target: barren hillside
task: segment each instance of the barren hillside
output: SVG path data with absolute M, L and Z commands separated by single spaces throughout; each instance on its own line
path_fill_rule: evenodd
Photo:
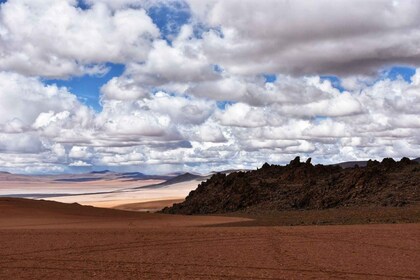
M 353 206 L 384 206 L 399 207 L 420 202 L 420 163 L 404 157 L 399 163 L 388 157 L 381 162 L 375 161 L 368 161 L 365 167 L 343 168 L 339 166 L 312 165 L 310 159 L 303 164 L 298 157 L 285 166 L 270 165 L 266 163 L 260 169 L 253 171 L 232 173 L 228 175 L 222 174 L 213 175 L 209 180 L 200 184 L 197 189 L 191 192 L 183 203 L 176 204 L 172 207 L 163 209 L 163 213 L 190 214 L 199 214 L 222 213 L 241 211 L 252 213 L 269 210 L 277 210 L 324 209 Z

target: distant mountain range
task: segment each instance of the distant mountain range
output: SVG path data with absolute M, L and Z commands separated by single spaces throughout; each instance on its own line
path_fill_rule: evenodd
M 366 166 L 368 161 L 347 161 L 349 162 L 344 162 L 336 164 L 332 164 L 334 165 L 338 165 L 342 167 L 343 168 L 352 168 L 356 166 L 362 167 Z M 412 160 L 420 163 L 420 158 L 417 158 L 415 159 Z
M 231 169 L 220 171 L 215 171 L 205 174 L 195 174 L 187 172 L 186 173 L 180 172 L 169 173 L 164 175 L 149 175 L 139 172 L 117 172 L 105 169 L 103 170 L 93 171 L 89 173 L 73 174 L 75 173 L 68 174 L 46 175 L 35 175 L 15 174 L 4 171 L 0 171 L 0 175 L 11 175 L 27 177 L 43 177 L 56 178 L 57 181 L 69 182 L 83 181 L 91 181 L 103 179 L 114 179 L 139 180 L 152 179 L 167 180 L 173 184 L 180 180 L 189 181 L 189 179 L 197 179 L 210 177 L 211 175 L 218 174 L 228 174 L 241 171 L 242 172 L 253 171 L 250 169 Z M 331 165 L 338 165 L 344 168 L 352 168 L 356 166 L 365 167 L 368 161 L 347 161 Z M 420 163 L 420 157 L 412 160 Z
M 112 171 L 108 170 L 104 170 L 100 171 L 93 171 L 89 173 L 91 174 L 103 174 L 112 173 Z
M 164 182 L 157 184 L 148 185 L 136 188 L 138 189 L 155 188 L 169 187 L 167 186 L 169 186 L 186 182 L 197 181 L 197 185 L 201 182 L 211 177 L 209 176 L 203 176 L 195 174 L 187 173 L 185 173 L 168 179 Z

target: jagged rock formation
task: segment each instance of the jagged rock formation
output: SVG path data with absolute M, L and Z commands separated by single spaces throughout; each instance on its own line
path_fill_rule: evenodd
M 285 166 L 272 165 L 265 163 L 260 169 L 253 171 L 232 173 L 228 175 L 222 174 L 213 175 L 210 179 L 200 184 L 197 189 L 190 193 L 184 202 L 162 210 L 163 213 L 182 214 L 200 214 L 223 213 L 242 211 L 253 213 L 267 210 L 322 209 L 351 206 L 402 206 L 420 202 L 420 164 L 407 158 L 397 162 L 387 157 L 381 162 L 369 160 L 365 167 L 343 168 L 337 165 L 312 165 L 310 159 L 303 164 L 298 157 Z

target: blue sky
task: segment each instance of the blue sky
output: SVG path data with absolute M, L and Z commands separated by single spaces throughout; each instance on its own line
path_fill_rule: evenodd
M 382 78 L 390 78 L 388 79 L 394 80 L 400 77 L 404 79 L 404 80 L 408 82 L 410 81 L 412 76 L 415 74 L 416 70 L 416 69 L 412 67 L 399 66 L 395 66 L 385 70 L 383 75 Z
M 100 103 L 100 88 L 110 80 L 111 78 L 120 76 L 124 71 L 124 65 L 120 64 L 107 63 L 106 66 L 109 70 L 105 75 L 99 76 L 86 75 L 79 77 L 71 77 L 67 79 L 54 79 L 50 80 L 46 79 L 44 83 L 51 84 L 55 84 L 60 87 L 65 87 L 78 96 L 79 100 L 85 104 L 91 107 L 98 112 L 102 110 L 102 107 Z M 170 44 L 175 36 L 179 33 L 181 26 L 187 23 L 191 17 L 187 3 L 181 2 L 175 2 L 169 6 L 162 5 L 152 6 L 148 11 L 149 16 L 158 27 L 162 37 L 164 39 Z M 85 10 L 90 8 L 84 1 L 78 1 L 78 6 Z M 6 0 L 0 0 L 0 2 L 6 2 Z
M 81 102 L 87 105 L 95 110 L 95 111 L 99 112 L 103 109 L 100 103 L 100 88 L 110 80 L 111 78 L 120 76 L 124 72 L 125 66 L 120 64 L 115 64 L 109 63 L 105 66 L 109 69 L 106 74 L 97 76 L 95 75 L 84 75 L 80 77 L 71 77 L 67 79 L 53 79 L 51 80 L 47 79 L 43 81 L 47 84 L 54 84 L 60 87 L 65 87 L 71 92 L 75 94 Z

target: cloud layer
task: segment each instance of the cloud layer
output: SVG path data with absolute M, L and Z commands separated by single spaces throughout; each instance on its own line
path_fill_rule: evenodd
M 319 1 L 312 3 L 305 1 L 188 1 L 178 6 L 176 1 L 151 1 L 117 0 L 79 2 L 70 0 L 51 1 L 43 0 L 32 1 L 10 0 L 0 6 L 0 169 L 15 172 L 62 172 L 86 170 L 92 168 L 113 168 L 117 170 L 140 170 L 151 173 L 163 173 L 182 170 L 202 172 L 232 168 L 253 168 L 265 162 L 283 163 L 298 154 L 313 157 L 314 161 L 327 163 L 370 158 L 416 156 L 420 155 L 420 67 L 410 79 L 388 77 L 384 71 L 397 64 L 415 68 L 420 66 L 420 4 L 416 1 Z M 103 74 L 109 71 L 109 62 L 125 65 L 125 72 L 100 86 L 102 111 L 97 112 L 84 103 L 71 89 L 45 83 L 48 78 L 66 79 L 74 76 Z M 157 6 L 188 10 L 190 17 L 169 40 L 150 11 Z
M 385 65 L 399 64 L 418 65 L 420 53 L 418 46 L 420 38 L 420 4 L 414 0 L 403 1 L 393 0 L 365 1 L 361 0 L 351 1 L 342 0 L 334 1 L 323 0 L 314 2 L 302 0 L 293 1 L 281 0 L 254 1 L 250 0 L 210 1 L 190 0 L 192 10 L 198 18 L 209 26 L 218 29 L 218 32 L 207 32 L 204 36 L 204 46 L 212 60 L 222 63 L 231 72 L 242 74 L 257 74 L 262 72 L 299 74 L 372 74 Z

